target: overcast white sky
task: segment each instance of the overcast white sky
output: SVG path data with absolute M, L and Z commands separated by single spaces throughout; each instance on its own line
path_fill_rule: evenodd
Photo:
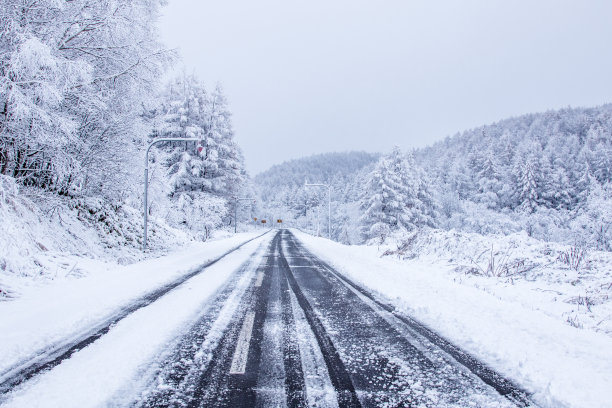
M 178 48 L 186 71 L 195 73 L 210 87 L 220 81 L 228 96 L 238 143 L 242 146 L 249 171 L 254 175 L 276 163 L 314 153 L 351 150 L 388 151 L 395 144 L 405 149 L 426 145 L 463 130 L 520 114 L 569 106 L 589 106 L 612 102 L 612 0 L 483 0 L 479 1 L 353 0 L 169 0 L 160 21 L 163 41 L 170 48 Z

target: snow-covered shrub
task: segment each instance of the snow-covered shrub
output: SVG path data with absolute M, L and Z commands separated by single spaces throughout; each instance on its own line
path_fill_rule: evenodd
M 14 178 L 0 174 L 0 211 L 6 211 L 5 206 L 17 196 L 18 192 L 18 186 Z
M 381 222 L 377 222 L 370 227 L 368 234 L 372 240 L 376 240 L 379 244 L 383 244 L 391 232 L 391 230 L 388 224 Z
M 587 255 L 587 249 L 573 246 L 568 249 L 560 253 L 558 257 L 559 261 L 571 268 L 577 271 L 584 262 Z
M 454 212 L 448 218 L 441 221 L 441 225 L 447 229 L 455 229 L 467 232 L 472 232 L 482 234 L 510 234 L 521 229 L 520 225 L 512 214 L 504 211 L 496 211 L 489 208 L 486 205 L 465 200 L 461 200 L 457 205 Z
M 517 211 L 514 215 L 522 230 L 526 231 L 532 237 L 546 241 L 567 242 L 572 242 L 572 236 L 569 225 L 572 214 L 568 210 L 562 209 L 554 209 L 542 207 L 538 207 L 532 212 Z
M 168 221 L 173 225 L 182 226 L 187 228 L 194 232 L 202 234 L 203 239 L 209 238 L 212 232 L 223 225 L 223 220 L 228 216 L 228 204 L 226 200 L 211 194 L 196 192 L 184 192 L 177 195 L 168 215 Z
M 472 257 L 470 260 L 473 267 L 469 269 L 471 273 L 484 276 L 493 277 L 510 277 L 523 274 L 533 267 L 529 264 L 526 259 L 513 256 L 511 247 L 504 250 L 499 250 L 495 251 L 492 244 L 491 248 L 480 253 L 476 258 Z

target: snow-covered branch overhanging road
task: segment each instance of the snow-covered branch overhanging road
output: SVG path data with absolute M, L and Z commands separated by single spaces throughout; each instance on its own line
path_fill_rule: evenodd
M 531 402 L 526 392 L 412 319 L 397 313 L 366 290 L 343 276 L 305 249 L 291 232 L 282 230 L 249 241 L 203 268 L 159 289 L 148 301 L 125 309 L 120 317 L 88 337 L 80 338 L 56 351 L 40 356 L 4 375 L 1 402 L 8 407 L 31 407 L 40 406 L 77 407 L 119 405 L 150 407 L 169 406 L 207 407 L 212 406 L 244 407 L 259 406 L 431 406 L 491 406 L 500 407 L 529 406 Z

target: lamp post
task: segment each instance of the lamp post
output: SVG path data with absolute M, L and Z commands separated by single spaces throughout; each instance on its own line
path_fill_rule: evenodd
M 331 185 L 329 184 L 313 183 L 309 183 L 306 179 L 304 185 L 307 187 L 311 186 L 322 187 L 327 187 L 328 189 L 328 237 L 331 241 L 331 189 Z
M 145 157 L 144 178 L 144 228 L 143 247 L 143 251 L 145 251 L 147 247 L 147 233 L 148 211 L 148 158 L 151 147 L 156 144 L 161 142 L 176 141 L 180 141 L 184 142 L 189 141 L 200 142 L 203 140 L 200 138 L 155 138 L 149 145 L 146 151 Z M 200 152 L 202 147 L 199 146 L 198 152 Z
M 254 203 L 256 201 L 252 198 L 246 197 L 244 198 L 234 197 L 235 205 L 235 231 L 233 232 L 237 233 L 237 225 L 238 221 L 237 214 L 238 203 L 243 200 L 253 200 Z

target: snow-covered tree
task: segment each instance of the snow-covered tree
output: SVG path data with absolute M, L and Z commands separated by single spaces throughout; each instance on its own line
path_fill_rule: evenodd
M 430 225 L 433 221 L 430 208 L 433 204 L 433 200 L 423 179 L 423 173 L 416 165 L 411 155 L 405 156 L 398 147 L 394 147 L 391 153 L 381 159 L 366 180 L 360 204 L 363 213 L 361 220 L 363 236 L 367 239 L 378 238 L 383 241 L 389 233 L 404 230 L 411 230 L 426 225 Z
M 405 156 L 409 171 L 413 172 L 413 177 L 416 181 L 417 200 L 413 201 L 414 207 L 411 208 L 411 224 L 418 227 L 428 226 L 433 228 L 436 224 L 436 220 L 439 216 L 439 205 L 435 198 L 432 188 L 432 184 L 431 179 L 422 168 L 417 165 L 412 152 L 410 152 Z
M 225 197 L 232 197 L 238 192 L 245 180 L 244 161 L 241 150 L 235 142 L 231 119 L 231 114 L 228 108 L 227 101 L 221 88 L 218 84 L 206 103 L 204 127 L 205 131 L 204 160 L 204 176 L 209 182 L 209 188 L 216 193 Z
M 599 250 L 612 251 L 612 183 L 608 182 L 603 185 L 598 182 L 595 177 L 591 177 L 587 197 L 581 209 L 577 212 L 577 216 L 572 222 L 572 227 L 577 236 L 575 241 L 582 241 L 583 244 L 594 247 Z
M 0 8 L 0 125 L 0 171 L 23 183 L 48 188 L 67 195 L 92 194 L 121 202 L 134 186 L 135 166 L 130 165 L 136 157 L 142 138 L 146 136 L 138 107 L 147 101 L 158 80 L 162 66 L 169 56 L 157 41 L 156 20 L 160 2 L 156 0 L 137 0 L 129 2 L 117 2 L 113 0 L 37 1 L 5 0 Z
M 160 123 L 153 131 L 153 137 L 185 138 L 196 138 L 204 141 L 204 117 L 208 96 L 204 88 L 199 83 L 195 77 L 183 75 L 168 85 L 164 94 L 161 98 L 163 102 L 159 109 L 161 117 Z M 186 141 L 185 143 L 173 142 L 168 142 L 161 147 L 170 154 L 167 159 L 172 190 L 171 195 L 185 191 L 204 191 L 207 184 L 204 179 L 205 168 L 204 161 L 204 153 L 198 151 L 199 142 Z
M 542 158 L 541 163 L 541 172 L 543 173 L 541 198 L 544 205 L 549 208 L 560 209 L 568 209 L 571 207 L 572 197 L 574 194 L 574 188 L 571 183 L 564 166 L 551 164 L 547 158 Z
M 213 93 L 209 94 L 195 76 L 183 75 L 170 83 L 161 97 L 161 103 L 151 115 L 158 118 L 151 137 L 196 138 L 200 141 L 168 142 L 159 146 L 160 155 L 165 157 L 172 209 L 174 213 L 169 217 L 176 223 L 202 230 L 208 237 L 210 230 L 233 222 L 234 208 L 235 202 L 233 198 L 244 188 L 247 178 L 240 149 L 233 139 L 233 132 L 226 100 L 218 86 Z M 194 217 L 200 221 L 191 224 L 181 220 L 186 217 Z
M 520 209 L 529 213 L 534 212 L 538 205 L 540 200 L 539 187 L 540 187 L 537 173 L 538 169 L 538 158 L 534 155 L 531 154 L 526 157 L 518 159 L 515 166 L 515 175 L 517 183 L 515 187 L 516 189 L 516 198 L 517 204 Z
M 481 203 L 491 209 L 495 209 L 499 208 L 500 199 L 499 196 L 502 190 L 502 185 L 495 161 L 495 158 L 492 151 L 488 151 L 486 156 L 482 158 L 482 163 L 477 174 L 477 182 L 478 188 L 477 193 L 474 197 L 476 201 Z

